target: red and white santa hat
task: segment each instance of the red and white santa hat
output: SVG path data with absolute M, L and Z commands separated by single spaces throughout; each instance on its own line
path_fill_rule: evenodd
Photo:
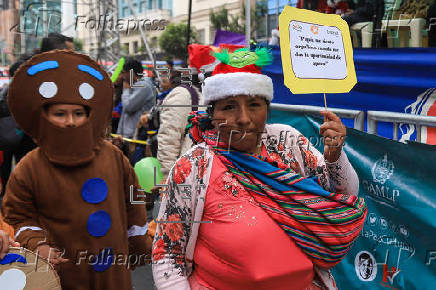
M 259 96 L 263 97 L 271 102 L 273 98 L 273 84 L 271 78 L 261 73 L 262 66 L 272 63 L 272 54 L 265 48 L 257 48 L 255 52 L 251 52 L 247 49 L 240 49 L 231 54 L 225 51 L 213 55 L 222 62 L 215 67 L 211 77 L 206 78 L 202 87 L 203 105 L 207 105 L 212 102 L 232 96 L 242 95 Z
M 197 73 L 202 81 L 204 78 L 204 73 L 212 72 L 219 61 L 212 56 L 213 51 L 210 46 L 198 44 L 191 44 L 188 46 L 189 62 L 189 66 L 193 73 Z

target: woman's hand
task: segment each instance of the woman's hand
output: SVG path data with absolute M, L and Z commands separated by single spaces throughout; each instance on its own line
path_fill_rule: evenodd
M 45 244 L 37 247 L 37 254 L 41 257 L 49 261 L 51 264 L 58 265 L 58 264 L 67 262 L 70 260 L 62 258 L 62 254 L 58 249 L 52 248 L 49 245 Z
M 14 241 L 7 233 L 1 230 L 0 231 L 0 259 L 3 259 L 6 254 L 8 253 L 9 249 L 9 247 L 20 247 L 20 245 L 19 243 Z
M 146 128 L 148 127 L 148 123 L 149 115 L 148 113 L 143 113 L 145 114 L 141 115 L 140 119 L 139 119 L 137 127 L 139 128 L 142 127 Z
M 328 111 L 322 111 L 321 113 L 324 117 L 324 122 L 320 129 L 320 133 L 323 137 L 324 143 L 324 157 L 327 162 L 331 163 L 335 162 L 339 159 L 346 136 L 346 128 L 338 116 L 332 112 Z

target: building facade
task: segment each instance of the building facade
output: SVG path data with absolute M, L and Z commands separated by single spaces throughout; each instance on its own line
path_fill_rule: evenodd
M 227 9 L 229 15 L 239 15 L 244 12 L 242 11 L 245 0 L 216 0 L 212 1 L 202 0 L 192 0 L 191 25 L 196 31 L 198 36 L 198 43 L 209 45 L 213 43 L 215 38 L 215 31 L 210 21 L 210 10 L 216 11 L 223 7 Z M 174 1 L 173 6 L 173 22 L 179 23 L 180 22 L 187 22 L 188 18 L 189 0 L 181 0 L 179 1 Z M 255 1 L 250 1 L 254 6 Z
M 180 0 L 130 0 L 132 5 L 135 10 L 136 18 L 135 17 L 130 8 L 131 8 L 126 0 L 118 0 L 118 12 L 119 18 L 123 25 L 120 31 L 120 40 L 122 53 L 128 55 L 141 55 L 146 54 L 145 44 L 143 43 L 141 32 L 139 27 L 141 26 L 143 34 L 146 38 L 150 48 L 153 53 L 159 53 L 160 49 L 157 41 L 167 25 L 171 20 L 173 12 L 173 5 Z
M 76 35 L 77 39 L 82 42 L 82 51 L 87 54 L 94 58 L 97 56 L 98 51 L 98 47 L 99 27 L 99 9 L 99 2 L 102 1 L 94 0 L 77 0 L 77 14 L 75 17 L 74 28 Z
M 9 31 L 19 23 L 19 0 L 0 0 L 0 49 L 2 65 L 15 61 L 16 55 L 20 52 L 19 48 L 20 42 L 20 34 Z

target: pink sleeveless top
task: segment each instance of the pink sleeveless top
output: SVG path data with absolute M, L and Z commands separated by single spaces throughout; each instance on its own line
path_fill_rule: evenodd
M 206 197 L 202 221 L 212 221 L 212 223 L 202 223 L 199 228 L 199 232 L 194 253 L 194 270 L 189 280 L 191 284 L 191 289 L 304 289 L 311 285 L 314 275 L 312 263 L 290 238 L 259 206 L 251 197 L 247 191 L 228 173 L 226 168 L 218 158 L 214 158 L 212 171 Z

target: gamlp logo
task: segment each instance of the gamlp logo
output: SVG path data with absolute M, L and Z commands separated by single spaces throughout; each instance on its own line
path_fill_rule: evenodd
M 394 173 L 395 166 L 392 160 L 388 159 L 388 155 L 384 153 L 384 156 L 378 159 L 373 165 L 371 169 L 372 176 L 373 180 L 370 181 L 363 179 L 362 182 L 363 187 L 367 194 L 367 197 L 374 199 L 376 202 L 381 203 L 388 206 L 395 207 L 397 203 L 400 193 L 399 189 L 393 188 L 391 183 L 388 182 Z
M 405 108 L 405 113 L 426 116 L 436 116 L 436 88 L 430 88 L 422 94 L 417 97 L 416 101 Z M 421 142 L 433 145 L 436 145 L 436 127 L 429 127 L 421 126 Z M 400 128 L 402 134 L 400 141 L 403 142 L 410 139 L 413 133 L 414 134 L 416 130 L 415 125 L 405 124 L 400 124 L 399 128 Z
M 385 154 L 383 158 L 376 161 L 377 162 L 373 165 L 372 170 L 373 180 L 383 185 L 392 175 L 394 171 L 394 163 L 387 158 L 387 154 Z
M 354 263 L 355 265 L 355 270 L 358 277 L 361 281 L 368 282 L 372 281 L 376 278 L 377 274 L 377 264 L 375 259 L 373 255 L 367 251 L 361 251 L 356 255 Z

